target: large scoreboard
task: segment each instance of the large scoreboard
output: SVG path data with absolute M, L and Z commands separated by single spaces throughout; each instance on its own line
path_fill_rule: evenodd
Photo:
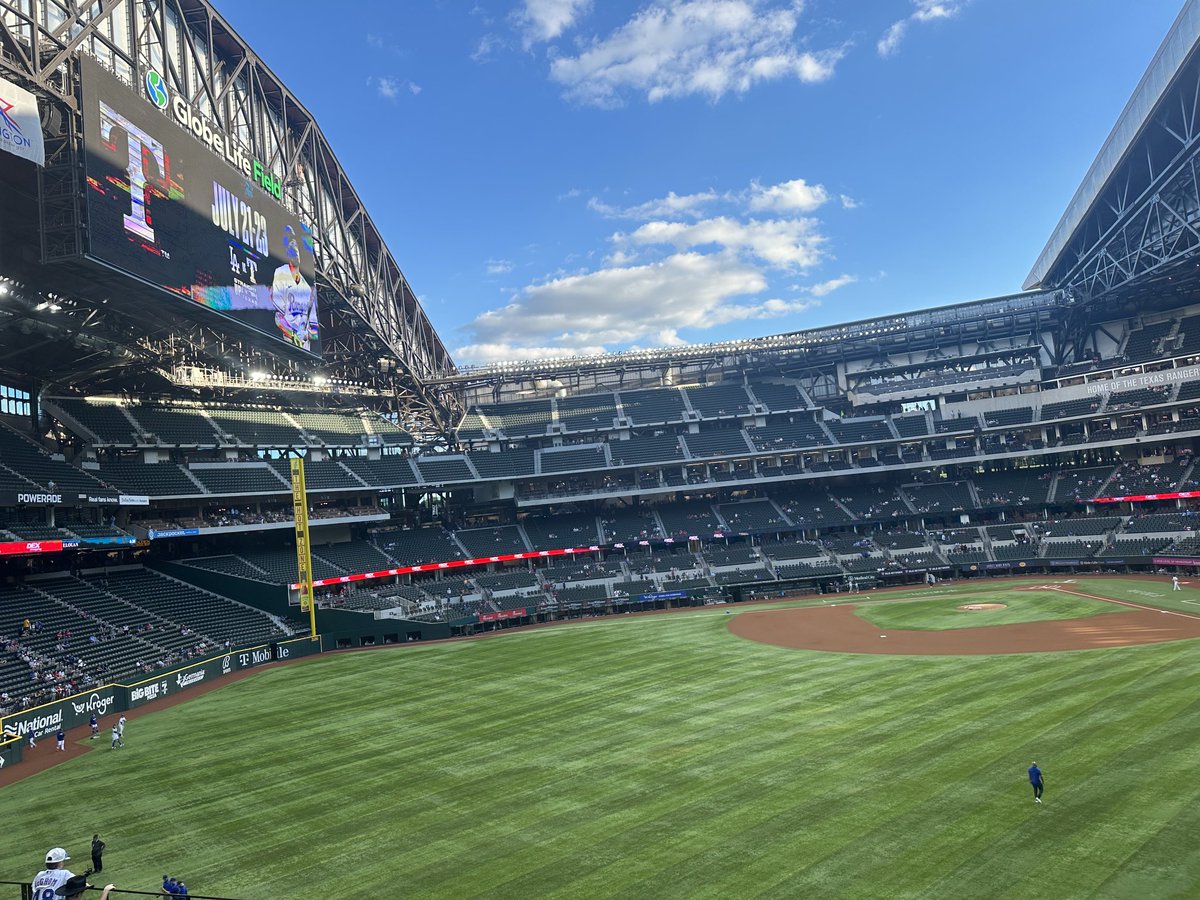
M 88 255 L 93 259 L 194 304 L 310 352 L 320 353 L 314 246 L 312 229 L 281 205 L 282 180 L 181 96 L 173 96 L 158 73 L 150 69 L 139 79 L 145 98 L 84 54 L 82 72 L 85 163 L 87 181 Z

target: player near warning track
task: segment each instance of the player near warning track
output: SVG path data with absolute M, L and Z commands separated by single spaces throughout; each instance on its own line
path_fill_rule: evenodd
M 1172 591 L 1180 591 L 1181 587 L 1180 580 L 1178 575 L 1174 575 L 1172 578 Z
M 123 743 L 120 731 L 119 725 L 114 724 L 112 728 L 112 741 L 110 749 L 116 749 L 119 747 L 123 747 Z
M 1034 803 L 1042 803 L 1042 798 L 1044 787 L 1044 777 L 1035 760 L 1028 770 L 1028 777 L 1034 792 Z
M 95 740 L 99 732 L 98 718 L 95 712 L 92 712 L 89 722 L 91 733 L 91 739 Z
M 56 751 L 65 751 L 65 743 L 66 735 L 64 727 L 60 725 L 56 735 Z
M 32 900 L 53 900 L 57 897 L 63 896 L 60 891 L 61 887 L 74 877 L 74 874 L 65 868 L 64 863 L 71 858 L 63 848 L 56 847 L 49 850 L 45 857 L 45 868 L 36 875 L 32 883 Z
M 126 717 L 123 715 L 121 715 L 118 720 L 117 726 L 119 737 L 123 740 L 123 735 L 126 722 Z

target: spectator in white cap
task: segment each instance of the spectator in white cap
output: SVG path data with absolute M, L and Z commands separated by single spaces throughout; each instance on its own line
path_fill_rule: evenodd
M 32 883 L 33 896 L 37 898 L 53 897 L 66 882 L 74 877 L 73 873 L 66 869 L 64 863 L 71 858 L 62 847 L 54 847 L 47 852 L 45 858 L 45 868 L 36 875 Z

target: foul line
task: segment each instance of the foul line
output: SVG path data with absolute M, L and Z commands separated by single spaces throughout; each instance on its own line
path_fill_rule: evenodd
M 1150 611 L 1157 611 L 1171 615 L 1187 618 L 1200 620 L 1200 616 L 1177 611 L 1148 606 L 1127 601 L 1093 595 L 1077 591 L 1063 589 L 1056 586 L 1048 586 L 1050 590 L 1104 602 Z

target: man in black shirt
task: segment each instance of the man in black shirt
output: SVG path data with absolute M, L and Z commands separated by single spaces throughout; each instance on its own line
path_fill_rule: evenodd
M 94 834 L 91 845 L 91 850 L 92 868 L 93 872 L 98 873 L 102 871 L 102 853 L 106 845 L 103 841 L 100 840 L 98 834 Z

